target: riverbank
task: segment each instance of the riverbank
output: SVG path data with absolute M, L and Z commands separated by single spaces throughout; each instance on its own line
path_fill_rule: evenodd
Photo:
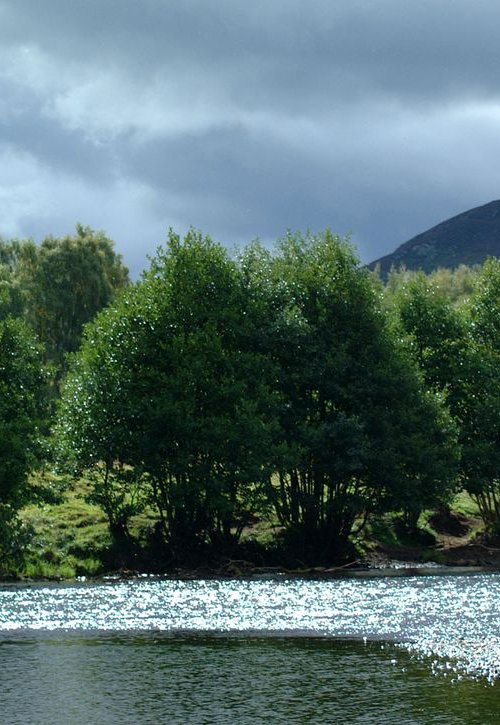
M 372 576 L 413 570 L 423 573 L 424 569 L 479 569 L 487 571 L 500 570 L 500 546 L 486 539 L 482 533 L 482 524 L 475 505 L 467 495 L 461 494 L 456 498 L 450 511 L 437 514 L 429 512 L 422 515 L 418 529 L 412 532 L 405 531 L 394 514 L 374 519 L 339 562 L 332 561 L 323 566 L 310 566 L 287 553 L 280 542 L 279 529 L 272 521 L 257 518 L 244 532 L 241 546 L 229 554 L 217 555 L 207 549 L 189 561 L 175 562 L 154 548 L 152 540 L 156 519 L 153 513 L 146 511 L 130 520 L 130 530 L 134 543 L 132 547 L 119 547 L 111 538 L 105 516 L 99 508 L 88 501 L 89 483 L 81 479 L 76 485 L 57 494 L 57 488 L 52 502 L 29 506 L 20 513 L 28 536 L 24 562 L 12 575 L 17 580 L 33 581 L 91 579 L 109 576 L 127 578 L 145 574 L 169 576 L 184 579 L 262 577 L 284 574 L 291 577 L 322 577 L 349 576 L 369 572 Z
M 212 566 L 174 567 L 160 571 L 147 571 L 125 567 L 111 570 L 95 571 L 85 571 L 83 564 L 78 567 L 79 573 L 67 575 L 67 570 L 64 566 L 60 575 L 53 569 L 50 574 L 35 575 L 19 573 L 6 579 L 0 580 L 0 584 L 85 581 L 103 582 L 150 578 L 169 578 L 184 581 L 222 579 L 296 579 L 366 578 L 457 575 L 500 572 L 500 552 L 496 549 L 480 545 L 469 544 L 440 550 L 435 562 L 429 556 L 428 550 L 421 551 L 411 548 L 390 551 L 381 546 L 377 552 L 362 559 L 357 559 L 339 566 L 290 568 L 282 566 L 258 566 L 247 560 L 228 560 Z

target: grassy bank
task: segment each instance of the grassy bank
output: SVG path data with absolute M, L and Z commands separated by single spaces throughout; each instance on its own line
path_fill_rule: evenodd
M 25 565 L 19 570 L 20 575 L 31 578 L 73 578 L 79 576 L 95 576 L 120 567 L 125 563 L 110 534 L 106 517 L 100 508 L 89 502 L 90 484 L 86 479 L 82 478 L 60 491 L 62 481 L 51 474 L 44 480 L 56 490 L 51 503 L 32 504 L 21 510 L 20 516 L 28 531 L 29 542 L 25 555 Z M 154 525 L 154 519 L 146 514 L 131 519 L 131 532 L 138 542 L 142 541 Z
M 68 488 L 63 486 L 63 480 L 47 475 L 43 484 L 53 490 L 52 501 L 28 506 L 21 511 L 21 517 L 29 533 L 24 565 L 18 571 L 19 576 L 28 578 L 69 579 L 81 576 L 92 577 L 118 570 L 162 571 L 162 563 L 147 550 L 152 540 L 156 519 L 152 511 L 130 519 L 130 532 L 137 543 L 133 550 L 125 551 L 114 543 L 110 534 L 105 516 L 99 508 L 88 501 L 90 483 L 82 478 Z M 394 560 L 468 565 L 487 564 L 500 567 L 500 553 L 486 547 L 479 541 L 482 528 L 476 505 L 466 493 L 460 493 L 453 502 L 450 514 L 426 512 L 421 516 L 418 530 L 410 532 L 403 529 L 397 516 L 391 514 L 372 520 L 363 535 L 355 541 L 352 558 L 373 566 L 390 565 Z M 240 563 L 228 561 L 225 572 L 236 574 L 246 572 L 250 564 L 275 566 L 281 564 L 293 567 L 293 563 L 281 557 L 276 541 L 277 528 L 272 522 L 261 519 L 246 529 L 243 536 L 241 551 L 234 556 Z M 220 566 L 221 562 L 209 561 L 206 566 Z

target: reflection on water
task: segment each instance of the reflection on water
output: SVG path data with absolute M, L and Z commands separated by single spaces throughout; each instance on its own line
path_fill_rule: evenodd
M 78 586 L 6 587 L 0 590 L 0 631 L 25 631 L 29 630 L 122 631 L 152 630 L 173 632 L 186 631 L 220 632 L 295 633 L 390 640 L 405 643 L 414 651 L 460 660 L 463 670 L 496 679 L 500 660 L 500 574 L 364 579 L 340 579 L 327 581 L 291 580 L 243 581 L 239 580 L 193 581 L 146 580 Z
M 183 636 L 150 633 L 95 636 L 86 632 L 37 638 L 21 638 L 4 641 L 0 646 L 2 705 L 2 723 L 87 723 L 239 723 L 361 723 L 466 725 L 497 723 L 500 690 L 468 679 L 452 685 L 446 678 L 431 676 L 427 667 L 389 645 L 327 639 L 285 638 Z
M 497 723 L 500 710 L 500 682 L 496 681 L 500 656 L 500 575 L 481 575 L 329 580 L 195 581 L 141 580 L 100 584 L 0 587 L 0 722 L 12 723 L 74 723 L 123 722 L 214 723 L 308 722 L 327 723 Z

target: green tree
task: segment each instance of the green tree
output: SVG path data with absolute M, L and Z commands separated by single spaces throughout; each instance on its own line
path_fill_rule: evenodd
M 486 528 L 497 533 L 500 529 L 500 437 L 500 308 L 500 266 L 497 260 L 489 260 L 475 278 L 475 288 L 469 303 L 455 308 L 449 294 L 422 273 L 401 285 L 393 297 L 401 329 L 408 337 L 412 352 L 421 368 L 428 386 L 442 391 L 458 428 L 461 451 L 460 482 L 478 503 Z
M 382 313 L 376 291 L 366 270 L 360 270 L 351 245 L 328 232 L 319 236 L 287 235 L 274 258 L 254 246 L 244 262 L 256 285 L 268 291 L 267 328 L 263 335 L 269 342 L 269 352 L 280 371 L 278 389 L 284 401 L 281 409 L 282 455 L 277 467 L 279 483 L 270 489 L 279 518 L 304 561 L 331 561 L 341 554 L 356 523 L 370 512 L 423 505 L 444 495 L 453 479 L 456 461 L 453 426 L 435 395 L 424 393 L 416 367 L 394 339 Z
M 500 534 L 500 260 L 490 258 L 484 265 L 469 309 L 470 317 L 470 344 L 474 363 L 471 367 L 468 383 L 468 407 L 463 426 L 463 435 L 466 454 L 464 476 L 466 488 L 478 503 L 486 528 L 496 535 Z
M 470 373 L 473 364 L 468 321 L 463 309 L 454 306 L 448 294 L 428 276 L 419 271 L 398 288 L 392 299 L 399 330 L 407 337 L 411 351 L 423 373 L 425 382 L 428 387 L 444 393 L 453 416 L 462 422 L 467 413 L 467 390 Z
M 268 388 L 269 364 L 254 345 L 259 333 L 259 320 L 252 307 L 252 299 L 236 264 L 229 259 L 225 249 L 193 230 L 182 240 L 171 231 L 167 249 L 160 252 L 142 281 L 128 291 L 87 328 L 82 350 L 76 357 L 64 389 L 59 437 L 81 467 L 100 466 L 104 472 L 112 468 L 115 482 L 120 469 L 133 470 L 140 487 L 145 487 L 159 514 L 163 535 L 176 557 L 208 539 L 218 547 L 227 547 L 237 541 L 247 520 L 262 495 L 263 481 L 268 478 L 273 436 L 273 395 Z
M 15 240 L 7 241 L 0 239 L 0 320 L 10 315 L 17 317 L 25 317 L 27 309 L 26 289 L 22 285 L 22 278 L 26 271 L 34 266 L 33 262 L 36 257 L 36 245 L 31 241 L 23 241 Z
M 128 272 L 119 255 L 114 251 L 113 242 L 102 233 L 78 224 L 75 235 L 61 238 L 47 237 L 38 247 L 32 240 L 0 242 L 0 318 L 10 314 L 24 318 L 33 328 L 46 349 L 49 359 L 60 368 L 63 364 L 65 355 L 76 350 L 80 344 L 83 327 L 128 284 Z
M 390 299 L 399 293 L 401 288 L 405 288 L 415 279 L 425 279 L 432 289 L 454 306 L 459 306 L 473 294 L 480 274 L 480 266 L 471 267 L 463 264 L 455 269 L 439 268 L 429 274 L 419 271 L 409 270 L 403 267 L 398 270 L 392 269 L 389 274 L 385 288 L 385 295 Z
M 38 462 L 41 452 L 41 427 L 46 411 L 46 378 L 43 366 L 41 348 L 35 341 L 32 333 L 22 321 L 10 318 L 0 321 L 0 558 L 4 571 L 12 564 L 11 559 L 16 549 L 13 540 L 19 528 L 15 513 L 29 498 L 28 474 Z
M 61 365 L 66 353 L 75 351 L 80 344 L 83 327 L 128 284 L 128 270 L 123 266 L 120 255 L 115 253 L 112 242 L 103 233 L 78 225 L 75 235 L 61 238 L 47 237 L 41 244 L 33 267 L 22 271 L 22 281 L 25 285 L 27 300 L 27 316 L 41 340 L 46 346 L 51 358 Z

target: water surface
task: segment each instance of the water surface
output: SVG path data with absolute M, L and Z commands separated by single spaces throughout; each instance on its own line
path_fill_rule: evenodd
M 496 680 L 500 648 L 500 575 L 413 577 L 354 580 L 191 581 L 145 580 L 99 584 L 0 587 L 0 683 L 4 722 L 35 723 L 152 722 L 185 723 L 334 722 L 377 723 L 498 723 L 500 708 L 500 685 Z

